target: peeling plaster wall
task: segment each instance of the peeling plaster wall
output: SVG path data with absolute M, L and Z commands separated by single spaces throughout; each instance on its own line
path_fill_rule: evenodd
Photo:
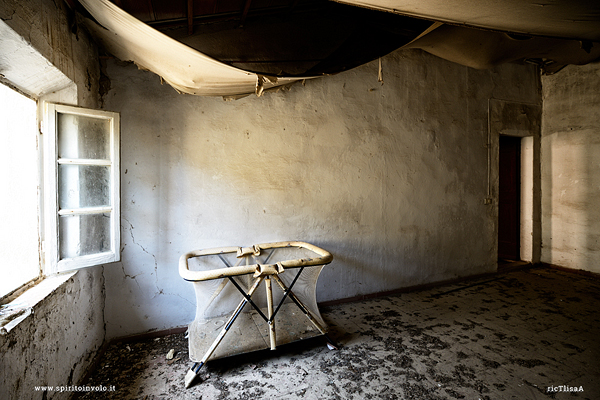
M 35 391 L 35 386 L 67 386 L 80 384 L 86 371 L 92 363 L 104 340 L 103 291 L 103 279 L 100 267 L 96 270 L 80 271 L 33 308 L 33 313 L 7 334 L 0 336 L 0 399 L 69 399 L 72 392 Z
M 447 62 L 417 50 L 392 53 L 383 59 L 385 85 L 377 83 L 377 61 L 335 76 L 305 82 L 288 92 L 268 93 L 259 99 L 254 96 L 235 101 L 179 95 L 169 85 L 161 85 L 158 77 L 128 64 L 110 61 L 106 69 L 112 85 L 104 100 L 105 108 L 122 113 L 122 262 L 105 268 L 107 337 L 115 337 L 188 324 L 194 317 L 195 301 L 192 286 L 180 278 L 177 271 L 179 255 L 194 249 L 292 239 L 311 242 L 334 253 L 334 262 L 323 270 L 318 286 L 318 301 L 346 298 L 496 270 L 497 246 L 497 202 L 487 206 L 487 127 L 489 98 L 539 104 L 539 81 L 535 67 L 508 64 L 493 70 L 479 71 Z M 492 197 L 497 200 L 497 138 L 492 139 Z
M 21 35 L 24 40 L 74 83 L 77 87 L 77 105 L 96 108 L 99 104 L 99 70 L 97 48 L 85 30 L 81 29 L 75 22 L 75 15 L 70 12 L 64 1 L 42 0 L 3 0 L 0 4 L 0 18 L 17 33 Z M 0 64 L 0 72 L 7 76 L 5 69 L 11 70 L 10 66 Z M 30 78 L 35 80 L 35 75 Z
M 596 63 L 583 66 L 569 66 L 557 74 L 543 78 L 543 96 L 544 106 L 542 130 L 542 224 L 543 234 L 542 261 L 556 265 L 600 273 L 600 64 Z
M 34 387 L 40 385 L 68 385 L 79 384 L 86 370 L 91 364 L 105 338 L 104 319 L 104 280 L 102 267 L 81 270 L 33 308 L 34 312 L 6 335 L 0 335 L 0 399 L 66 399 L 72 395 L 68 392 L 35 392 Z M 100 72 L 96 47 L 84 31 L 79 31 L 76 35 L 70 32 L 66 7 L 63 1 L 39 0 L 3 0 L 0 4 L 0 18 L 13 30 L 22 37 L 26 47 L 32 48 L 74 83 L 58 93 L 42 93 L 46 98 L 87 107 L 99 107 L 98 83 Z M 19 69 L 14 64 L 8 65 L 0 64 L 0 73 L 6 72 L 7 77 Z M 21 89 L 29 92 L 26 78 Z

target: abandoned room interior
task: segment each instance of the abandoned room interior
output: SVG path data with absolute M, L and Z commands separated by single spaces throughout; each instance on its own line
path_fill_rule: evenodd
M 0 122 L 3 195 L 0 252 L 0 399 L 337 399 L 600 399 L 600 29 L 600 3 L 592 1 L 344 0 L 1 0 L 0 5 Z

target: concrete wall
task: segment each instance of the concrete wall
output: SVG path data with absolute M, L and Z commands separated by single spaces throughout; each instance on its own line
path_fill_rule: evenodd
M 484 205 L 488 187 L 488 100 L 492 98 L 539 105 L 539 80 L 534 66 L 505 65 L 493 70 L 480 71 L 450 63 L 416 50 L 393 53 L 383 59 L 385 85 L 377 84 L 377 62 L 337 75 L 293 87 L 291 91 L 249 97 L 236 101 L 180 95 L 153 74 L 112 60 L 106 68 L 112 84 L 103 100 L 106 109 L 122 113 L 122 262 L 105 267 L 107 336 L 112 337 L 185 325 L 193 319 L 195 307 L 193 288 L 176 273 L 180 254 L 195 249 L 227 245 L 244 245 L 277 240 L 304 240 L 333 252 L 335 261 L 323 271 L 318 286 L 318 301 L 346 298 L 496 270 L 497 204 Z M 492 139 L 491 180 L 493 199 L 497 199 L 497 137 Z
M 520 211 L 521 215 L 520 240 L 520 252 L 521 260 L 531 262 L 533 261 L 533 227 L 534 179 L 534 136 L 522 137 L 521 150 L 521 191 L 520 195 L 521 206 Z
M 543 96 L 544 106 L 542 130 L 542 218 L 543 236 L 542 261 L 565 267 L 585 270 L 600 273 L 600 64 L 596 63 L 583 66 L 569 66 L 557 74 L 543 78 Z
M 0 18 L 17 33 L 21 35 L 24 41 L 43 56 L 51 65 L 60 71 L 77 86 L 77 104 L 86 107 L 97 107 L 99 100 L 99 67 L 97 59 L 97 48 L 85 30 L 78 27 L 75 20 L 75 14 L 69 10 L 63 1 L 41 0 L 3 0 L 0 4 Z M 8 76 L 14 72 L 10 65 L 2 65 L 3 75 Z M 23 65 L 19 69 L 26 71 L 29 66 Z M 36 75 L 29 78 L 35 81 Z M 28 92 L 28 88 L 21 88 Z
M 68 399 L 73 392 L 36 391 L 35 386 L 67 386 L 80 384 L 85 373 L 92 363 L 104 339 L 103 286 L 102 267 L 79 272 L 33 308 L 33 313 L 5 335 L 0 335 L 0 399 Z
M 79 383 L 104 340 L 104 300 L 102 266 L 80 271 L 34 307 L 34 312 L 7 334 L 0 336 L 0 399 L 66 399 L 72 393 L 36 392 L 33 387 L 40 385 L 67 385 Z M 13 30 L 23 38 L 23 45 L 31 51 L 39 53 L 47 60 L 50 69 L 58 70 L 72 81 L 75 87 L 67 87 L 60 93 L 47 93 L 42 90 L 39 94 L 69 103 L 93 108 L 99 106 L 98 84 L 100 72 L 96 48 L 84 31 L 79 31 L 76 35 L 70 32 L 64 2 L 47 0 L 4 1 L 0 2 L 0 18 Z M 2 65 L 7 71 L 7 77 L 15 73 L 15 65 Z M 22 89 L 28 91 L 25 83 Z M 25 71 L 30 66 L 22 66 Z

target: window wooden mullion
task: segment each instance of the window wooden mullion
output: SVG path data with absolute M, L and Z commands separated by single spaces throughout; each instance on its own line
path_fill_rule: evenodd
M 94 214 L 109 213 L 113 211 L 113 207 L 107 206 L 109 207 L 90 207 L 74 209 L 62 209 L 58 211 L 58 216 L 73 215 L 85 215 Z
M 87 165 L 108 166 L 112 166 L 112 160 L 92 159 L 73 159 L 61 158 L 57 160 L 59 165 Z

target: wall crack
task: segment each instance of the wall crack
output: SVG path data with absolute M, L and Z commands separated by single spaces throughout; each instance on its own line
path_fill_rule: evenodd
M 160 292 L 157 273 L 158 267 L 158 262 L 156 256 L 148 251 L 146 248 L 136 241 L 133 232 L 134 226 L 126 218 L 122 217 L 122 221 L 123 220 L 129 224 L 129 231 L 132 242 L 137 246 L 145 253 L 151 256 L 153 260 L 154 264 L 155 278 L 155 285 L 158 291 Z M 133 279 L 137 276 L 143 274 L 143 272 L 133 276 L 126 274 L 122 265 L 123 272 L 126 277 Z M 125 247 L 124 245 L 122 251 Z M 125 227 L 122 228 L 126 229 Z M 138 285 L 139 287 L 139 282 Z

